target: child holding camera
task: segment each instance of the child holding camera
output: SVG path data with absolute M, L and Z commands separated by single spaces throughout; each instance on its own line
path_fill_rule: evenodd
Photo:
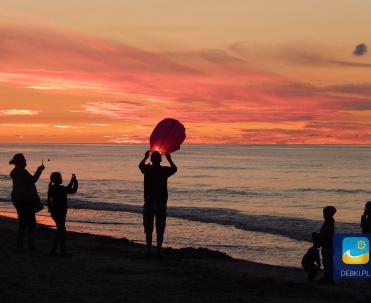
M 52 246 L 50 256 L 57 256 L 57 248 L 59 243 L 62 257 L 67 257 L 72 255 L 65 250 L 65 243 L 66 227 L 65 227 L 68 204 L 67 203 L 67 195 L 76 193 L 78 188 L 78 182 L 75 175 L 72 175 L 71 180 L 67 186 L 63 186 L 62 183 L 63 182 L 61 174 L 58 172 L 53 172 L 50 176 L 50 181 L 48 191 L 48 210 L 51 214 L 52 219 L 55 221 L 57 230 Z

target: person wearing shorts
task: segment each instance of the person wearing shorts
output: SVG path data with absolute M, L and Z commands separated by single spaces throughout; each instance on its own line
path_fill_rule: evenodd
M 147 151 L 139 166 L 140 170 L 144 176 L 144 196 L 143 221 L 144 231 L 146 235 L 147 253 L 146 258 L 148 259 L 152 258 L 152 236 L 155 223 L 157 238 L 157 254 L 156 258 L 160 259 L 162 246 L 166 224 L 166 215 L 168 195 L 167 182 L 169 177 L 177 172 L 177 168 L 171 158 L 170 154 L 165 155 L 171 167 L 165 166 L 161 166 L 161 154 L 158 152 L 154 152 L 150 155 L 150 151 Z M 152 164 L 145 164 L 149 156 L 151 159 Z

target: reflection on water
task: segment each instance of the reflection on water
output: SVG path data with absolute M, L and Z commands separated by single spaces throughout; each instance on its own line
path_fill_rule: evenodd
M 259 232 L 242 231 L 233 227 L 224 226 L 217 224 L 208 224 L 180 219 L 172 218 L 168 218 L 165 236 L 164 247 L 169 246 L 174 248 L 189 247 L 206 247 L 213 250 L 220 250 L 235 258 L 253 261 L 268 264 L 295 267 L 299 267 L 302 256 L 309 247 L 310 242 L 296 241 L 285 237 L 266 234 Z M 118 238 L 125 237 L 138 243 L 144 243 L 145 238 L 142 223 L 142 216 L 138 214 L 122 212 L 102 211 L 70 209 L 68 213 L 67 221 L 66 225 L 68 230 L 110 236 Z M 47 212 L 42 211 L 37 217 L 37 222 L 54 227 L 54 223 Z M 0 215 L 7 215 L 12 217 L 16 217 L 16 213 L 0 213 Z M 5 210 L 0 207 L 0 212 Z M 84 218 L 83 223 L 80 218 Z
M 255 232 L 245 231 L 230 227 L 217 224 L 208 224 L 181 219 L 173 218 L 167 218 L 167 226 L 165 234 L 164 247 L 169 246 L 174 248 L 189 247 L 205 247 L 215 250 L 220 250 L 235 258 L 275 265 L 281 265 L 295 267 L 299 267 L 302 256 L 309 247 L 310 242 L 296 241 L 285 237 Z M 116 212 L 104 211 L 102 216 L 102 211 L 71 210 L 69 216 L 67 225 L 68 229 L 118 237 L 125 237 L 139 243 L 144 243 L 145 238 L 142 223 L 142 216 L 139 214 Z M 87 221 L 94 222 L 94 224 L 84 223 L 78 222 L 80 217 L 89 218 Z M 84 212 L 83 216 L 80 212 Z
M 278 265 L 294 267 L 299 267 L 302 256 L 310 246 L 309 242 L 291 240 L 289 238 L 257 232 L 244 231 L 236 228 L 217 224 L 208 224 L 180 219 L 174 218 L 168 218 L 165 236 L 164 247 L 169 246 L 173 248 L 190 247 L 206 247 L 210 249 L 222 251 L 234 258 L 274 265 Z M 134 241 L 138 243 L 144 243 L 145 238 L 142 223 L 142 216 L 138 214 L 122 212 L 102 211 L 71 209 L 68 212 L 66 227 L 69 231 L 84 232 L 99 235 L 111 236 L 117 238 L 126 238 Z M 42 224 L 54 227 L 54 223 L 47 212 L 44 210 L 37 215 L 37 221 Z M 17 217 L 13 209 L 0 207 L 0 215 L 4 215 L 12 217 Z M 84 218 L 83 223 L 80 218 Z

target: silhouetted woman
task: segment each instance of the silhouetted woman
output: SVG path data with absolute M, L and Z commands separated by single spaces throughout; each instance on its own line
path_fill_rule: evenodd
M 67 257 L 72 255 L 67 252 L 65 246 L 65 241 L 66 229 L 65 225 L 68 206 L 67 201 L 67 195 L 76 193 L 78 188 L 78 182 L 74 174 L 71 179 L 71 180 L 67 186 L 63 186 L 62 183 L 63 182 L 61 174 L 58 172 L 53 172 L 50 176 L 50 180 L 48 192 L 48 209 L 52 217 L 56 224 L 57 230 L 52 246 L 50 256 L 55 256 L 58 254 L 56 253 L 59 243 L 61 251 L 61 256 Z
M 17 236 L 16 246 L 19 251 L 23 250 L 23 241 L 27 230 L 28 242 L 28 250 L 31 252 L 37 251 L 34 244 L 34 231 L 36 224 L 35 212 L 39 211 L 41 209 L 36 209 L 36 206 L 41 204 L 40 198 L 37 191 L 35 184 L 38 180 L 42 172 L 45 169 L 44 164 L 38 167 L 34 175 L 32 175 L 26 170 L 27 162 L 23 154 L 19 153 L 19 154 L 14 155 L 13 159 L 9 161 L 9 165 L 16 165 L 10 174 L 13 182 L 13 188 L 11 194 L 12 201 L 17 211 L 19 224 Z

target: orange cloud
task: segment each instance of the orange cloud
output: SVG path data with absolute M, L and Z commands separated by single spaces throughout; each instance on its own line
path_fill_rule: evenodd
M 88 103 L 83 106 L 87 112 L 93 114 L 104 115 L 109 118 L 114 119 L 123 119 L 127 120 L 130 119 L 135 119 L 135 112 L 144 107 L 140 104 L 137 104 L 129 102 L 119 101 L 113 101 L 111 102 L 102 102 Z
M 11 109 L 9 110 L 0 110 L 0 116 L 7 116 L 24 115 L 36 115 L 40 112 L 38 111 L 24 109 L 18 110 L 20 109 Z
M 23 115 L 38 115 L 38 119 L 46 119 L 53 113 L 52 128 L 77 129 L 90 134 L 99 128 L 103 142 L 143 142 L 147 140 L 145 136 L 158 121 L 167 117 L 173 117 L 186 123 L 192 136 L 187 136 L 188 142 L 253 143 L 284 143 L 359 142 L 356 132 L 371 126 L 358 122 L 359 117 L 354 113 L 370 110 L 371 83 L 354 83 L 347 79 L 342 83 L 311 82 L 287 76 L 284 68 L 272 71 L 250 61 L 243 44 L 235 44 L 229 51 L 208 49 L 192 50 L 177 52 L 151 52 L 57 27 L 50 29 L 0 22 L 0 38 L 2 65 L 0 80 L 3 84 L 38 92 L 41 99 L 32 102 L 42 110 L 27 110 L 3 109 L 6 99 L 1 103 L 0 116 Z M 317 67 L 326 64 L 344 68 L 351 64 L 341 60 L 330 60 L 328 56 L 315 51 L 305 52 L 299 49 L 274 54 L 278 59 L 303 66 Z M 63 114 L 63 121 L 53 121 L 62 117 L 59 100 L 59 112 L 53 111 L 54 98 L 66 100 L 72 96 L 84 96 L 83 101 L 78 101 Z M 370 143 L 368 131 L 363 131 L 360 137 Z M 120 121 L 126 125 L 124 134 L 118 126 Z M 345 122 L 355 128 L 340 127 Z M 138 130 L 138 125 L 145 125 L 144 129 Z M 369 67 L 365 62 L 361 67 Z M 340 130 L 344 132 L 340 137 Z

